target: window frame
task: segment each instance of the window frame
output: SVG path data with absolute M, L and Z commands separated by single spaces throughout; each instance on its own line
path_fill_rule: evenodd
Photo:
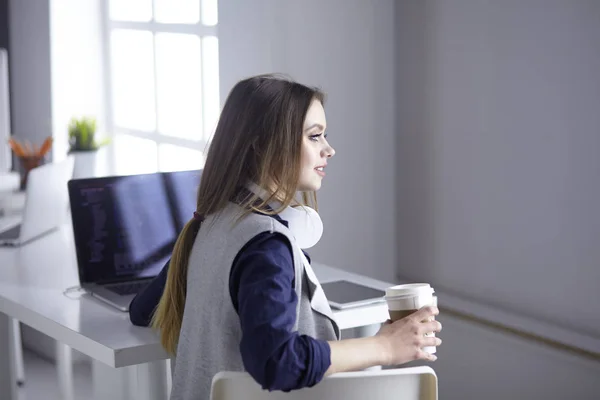
M 201 15 L 197 23 L 163 23 L 154 21 L 155 9 L 155 1 L 151 0 L 153 20 L 149 21 L 116 21 L 110 19 L 109 6 L 109 0 L 103 0 L 101 14 L 103 20 L 102 32 L 105 90 L 105 121 L 107 136 L 113 141 L 113 147 L 118 145 L 114 143 L 119 135 L 125 135 L 135 138 L 146 139 L 155 143 L 157 147 L 156 156 L 156 171 L 164 171 L 161 167 L 159 145 L 164 144 L 178 146 L 198 151 L 205 154 L 212 132 L 206 132 L 204 96 L 201 110 L 203 118 L 202 129 L 197 140 L 172 136 L 159 132 L 157 122 L 154 130 L 149 131 L 120 127 L 116 125 L 113 109 L 113 91 L 111 43 L 111 34 L 113 30 L 122 29 L 150 32 L 153 36 L 153 56 L 154 84 L 156 88 L 157 78 L 156 33 L 188 34 L 197 36 L 200 41 L 200 50 L 202 55 L 203 38 L 209 36 L 214 37 L 219 40 L 218 30 L 219 22 L 211 26 L 203 25 Z M 120 169 L 114 148 L 108 154 L 110 167 L 113 172 Z M 158 119 L 158 96 L 155 91 L 154 104 L 155 114 Z M 204 91 L 205 69 L 202 67 L 200 80 L 202 89 Z M 202 0 L 197 0 L 202 13 Z M 217 102 L 220 111 L 220 98 Z

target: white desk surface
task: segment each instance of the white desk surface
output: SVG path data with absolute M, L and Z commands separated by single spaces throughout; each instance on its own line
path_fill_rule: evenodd
M 134 365 L 169 358 L 160 345 L 157 334 L 148 328 L 136 327 L 131 324 L 127 314 L 102 303 L 86 294 L 74 300 L 64 294 L 65 289 L 79 285 L 75 252 L 70 223 L 60 229 L 37 240 L 18 248 L 0 248 L 0 311 L 87 355 L 112 367 Z M 388 318 L 387 307 L 384 302 L 376 305 L 334 312 L 341 329 L 380 323 Z M 385 288 L 390 284 L 315 263 L 315 272 L 322 282 L 338 279 L 352 280 L 379 288 Z

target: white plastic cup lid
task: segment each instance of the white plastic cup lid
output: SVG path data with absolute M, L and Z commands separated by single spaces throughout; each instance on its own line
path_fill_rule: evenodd
M 426 283 L 415 283 L 409 284 L 398 285 L 387 288 L 385 292 L 387 298 L 401 297 L 425 296 L 434 294 L 434 289 L 430 285 Z

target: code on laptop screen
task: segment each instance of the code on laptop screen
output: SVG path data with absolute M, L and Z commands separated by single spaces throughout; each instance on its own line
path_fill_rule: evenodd
M 157 275 L 170 256 L 179 233 L 196 208 L 196 194 L 201 175 L 201 171 L 179 171 L 162 173 L 74 180 L 69 182 L 69 196 L 80 278 L 82 283 L 97 283 L 115 281 L 132 277 L 152 277 Z

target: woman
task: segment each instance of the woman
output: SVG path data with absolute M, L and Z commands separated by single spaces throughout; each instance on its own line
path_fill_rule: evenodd
M 274 76 L 257 76 L 239 82 L 232 90 L 224 106 L 206 161 L 198 193 L 197 208 L 179 236 L 169 264 L 164 290 L 151 324 L 160 331 L 162 344 L 175 358 L 172 399 L 195 399 L 208 397 L 212 377 L 221 370 L 247 370 L 264 389 L 287 391 L 315 385 L 325 376 L 337 372 L 363 369 L 374 365 L 395 365 L 418 359 L 435 360 L 435 356 L 422 351 L 422 347 L 439 345 L 441 340 L 423 334 L 441 330 L 440 323 L 429 319 L 439 312 L 436 307 L 427 307 L 400 321 L 385 324 L 375 337 L 339 340 L 339 332 L 326 299 L 302 248 L 309 248 L 317 242 L 322 231 L 320 217 L 309 205 L 317 206 L 315 193 L 321 186 L 327 164 L 336 152 L 327 141 L 324 96 L 319 90 Z

